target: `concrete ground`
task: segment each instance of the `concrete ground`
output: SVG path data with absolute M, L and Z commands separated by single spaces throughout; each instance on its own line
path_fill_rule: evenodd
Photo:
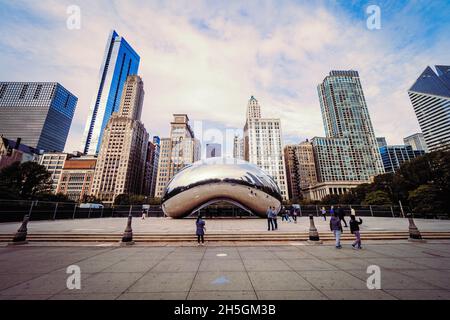
M 208 246 L 203 247 L 165 246 L 140 246 L 120 247 L 114 244 L 56 246 L 34 245 L 0 247 L 0 299 L 183 299 L 201 300 L 206 299 L 259 299 L 263 300 L 290 299 L 304 300 L 313 299 L 450 299 L 450 241 L 415 243 L 405 241 L 377 242 L 364 243 L 363 250 L 353 250 L 347 242 L 340 251 L 330 245 L 307 245 L 303 243 L 294 243 L 281 246 Z M 68 290 L 66 286 L 68 275 L 65 271 L 69 265 L 78 265 L 81 271 L 81 290 Z M 371 265 L 379 266 L 381 271 L 381 290 L 369 290 L 366 285 L 367 269 Z
M 28 226 L 29 233 L 50 232 L 96 233 L 122 233 L 126 226 L 127 218 L 105 218 L 101 219 L 87 219 L 44 221 L 31 221 Z M 176 220 L 169 218 L 149 218 L 142 220 L 139 218 L 134 218 L 132 223 L 133 231 L 137 233 L 195 233 L 195 220 L 191 219 L 186 219 Z M 264 219 L 216 219 L 212 220 L 206 219 L 206 224 L 207 232 L 216 232 L 220 233 L 235 232 L 243 233 L 248 232 L 259 232 L 267 230 L 267 221 Z M 362 232 L 366 231 L 408 231 L 408 220 L 403 218 L 383 218 L 363 217 L 363 224 L 361 227 Z M 415 222 L 420 231 L 450 231 L 450 220 L 433 220 L 415 219 Z M 298 224 L 283 222 L 278 218 L 279 232 L 305 232 L 309 230 L 309 218 L 303 217 L 298 219 Z M 21 223 L 0 223 L 0 233 L 9 234 L 16 232 Z M 329 220 L 325 221 L 321 218 L 315 217 L 315 225 L 319 231 L 329 231 Z

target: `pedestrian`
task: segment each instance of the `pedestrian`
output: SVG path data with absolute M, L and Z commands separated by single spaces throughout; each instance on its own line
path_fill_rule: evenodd
M 291 213 L 292 211 L 292 216 L 295 224 L 296 222 L 297 224 L 297 208 L 293 207 L 292 206 L 292 210 Z
M 144 209 L 142 209 L 142 218 L 140 219 L 145 220 L 146 213 Z
M 267 213 L 268 230 L 268 231 L 273 230 L 274 230 L 273 216 L 272 207 L 268 207 L 266 214 Z
M 205 224 L 206 224 L 201 215 L 199 215 L 196 222 L 196 232 L 198 243 L 198 245 L 203 245 L 204 243 L 204 236 L 206 229 Z
M 356 216 L 356 212 L 354 208 L 351 208 L 351 216 Z
M 276 231 L 278 228 L 277 219 L 278 215 L 276 211 L 275 207 L 272 207 L 273 217 L 273 223 Z
M 325 207 L 322 207 L 321 209 L 321 213 L 323 217 L 324 221 L 326 221 L 326 211 Z
M 347 223 L 345 219 L 345 213 L 344 209 L 340 206 L 339 205 L 337 212 L 338 212 L 338 216 L 340 220 L 344 222 L 345 227 L 348 227 Z
M 336 247 L 337 249 L 341 249 L 342 247 L 340 243 L 340 241 L 341 235 L 343 230 L 342 229 L 341 221 L 338 216 L 336 211 L 333 216 L 330 219 L 330 229 L 334 234 L 336 242 Z
M 353 249 L 362 249 L 361 243 L 361 239 L 359 225 L 363 224 L 362 223 L 362 219 L 360 217 L 358 222 L 356 219 L 356 217 L 355 215 L 351 215 L 350 220 L 350 229 L 351 233 L 355 235 L 355 241 L 352 245 Z

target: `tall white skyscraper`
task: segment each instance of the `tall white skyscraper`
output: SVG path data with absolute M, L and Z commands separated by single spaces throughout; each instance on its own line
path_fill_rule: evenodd
M 279 187 L 282 195 L 284 199 L 288 199 L 287 183 L 285 169 L 282 141 L 282 136 L 280 119 L 275 119 L 261 118 L 261 109 L 257 100 L 252 96 L 248 102 L 246 123 L 244 129 L 244 159 L 247 161 L 256 165 L 272 177 Z
M 126 80 L 129 75 L 136 75 L 138 72 L 140 57 L 127 42 L 124 38 L 118 35 L 115 31 L 111 31 L 107 42 L 101 67 L 98 79 L 98 86 L 90 106 L 89 115 L 87 119 L 81 147 L 84 153 L 94 155 L 98 153 L 100 148 L 105 127 L 114 112 L 118 112 L 124 85 Z
M 409 90 L 408 93 L 415 112 L 428 149 L 432 152 L 441 149 L 450 149 L 450 66 L 444 66 L 440 65 L 435 67 L 437 72 L 436 74 L 431 67 L 427 67 L 414 84 Z

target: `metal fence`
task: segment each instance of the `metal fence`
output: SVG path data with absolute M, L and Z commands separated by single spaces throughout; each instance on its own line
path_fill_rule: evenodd
M 80 204 L 71 203 L 17 200 L 0 200 L 0 222 L 14 222 L 21 221 L 26 214 L 30 215 L 30 221 L 48 220 L 81 219 L 119 217 L 125 217 L 131 214 L 136 217 L 140 217 L 142 214 L 143 205 L 106 205 L 102 208 L 80 208 Z M 403 217 L 411 211 L 409 207 L 391 206 L 373 206 L 351 205 L 341 205 L 346 215 L 349 216 L 351 208 L 355 209 L 357 216 L 387 217 L 396 218 Z M 257 218 L 257 217 L 235 206 L 212 205 L 200 210 L 200 213 L 207 218 Z M 330 206 L 320 205 L 301 205 L 299 208 L 299 217 L 312 215 L 317 216 L 321 216 L 321 208 L 324 206 L 329 216 Z M 165 217 L 160 205 L 150 205 L 149 209 L 146 213 L 148 217 Z M 414 217 L 418 218 L 439 219 L 449 219 L 449 214 L 426 214 L 414 213 Z M 336 204 L 335 210 L 339 207 Z M 190 215 L 191 218 L 196 215 Z
M 30 221 L 51 220 L 76 219 L 104 218 L 111 217 L 127 217 L 130 213 L 137 217 L 142 215 L 142 205 L 107 206 L 100 208 L 80 208 L 80 204 L 72 203 L 51 202 L 39 201 L 5 200 L 0 200 L 0 222 L 12 222 L 21 221 L 27 213 L 30 217 Z M 149 210 L 145 213 L 150 217 L 163 217 L 164 215 L 160 206 L 150 206 Z

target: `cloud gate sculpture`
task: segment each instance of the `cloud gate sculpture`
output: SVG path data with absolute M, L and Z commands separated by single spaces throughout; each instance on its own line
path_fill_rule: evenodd
M 162 198 L 162 209 L 167 216 L 174 218 L 181 218 L 186 217 L 203 208 L 216 202 L 223 201 L 231 203 L 251 213 L 261 217 L 266 217 L 266 212 L 269 206 L 275 207 L 277 213 L 281 209 L 282 198 L 279 187 L 269 175 L 256 166 L 245 161 L 231 158 L 211 158 L 193 163 L 186 167 L 175 175 L 169 183 Z

